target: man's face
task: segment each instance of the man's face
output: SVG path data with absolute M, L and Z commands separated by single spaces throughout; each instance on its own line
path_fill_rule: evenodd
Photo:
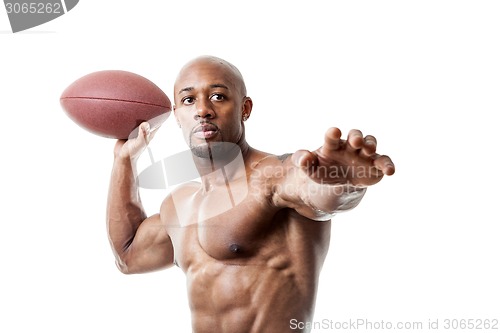
M 197 156 L 206 158 L 210 157 L 210 151 L 224 146 L 221 142 L 237 143 L 241 140 L 243 131 L 242 126 L 242 115 L 245 96 L 242 97 L 240 81 L 228 67 L 215 61 L 202 60 L 190 64 L 181 71 L 174 88 L 175 114 L 177 120 L 181 126 L 185 139 L 193 153 Z

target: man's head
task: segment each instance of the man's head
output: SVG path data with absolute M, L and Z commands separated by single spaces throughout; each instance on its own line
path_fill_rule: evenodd
M 226 146 L 218 143 L 226 142 L 239 145 L 244 143 L 244 127 L 243 123 L 250 115 L 252 108 L 252 100 L 246 96 L 246 87 L 241 74 L 235 66 L 222 59 L 210 56 L 202 56 L 191 61 L 184 66 L 179 73 L 174 86 L 174 114 L 182 130 L 187 143 L 195 156 L 208 158 L 212 154 L 211 150 Z

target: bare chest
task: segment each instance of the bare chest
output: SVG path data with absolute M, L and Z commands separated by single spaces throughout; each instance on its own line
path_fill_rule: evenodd
M 271 207 L 257 196 L 249 194 L 245 188 L 234 187 L 229 189 L 225 188 L 215 190 L 205 195 L 194 195 L 187 198 L 173 198 L 179 225 L 168 227 L 174 245 L 176 260 L 180 266 L 187 265 L 200 256 L 207 255 L 217 260 L 243 259 L 255 256 L 262 248 L 269 236 L 276 233 L 278 224 L 276 218 L 277 209 Z

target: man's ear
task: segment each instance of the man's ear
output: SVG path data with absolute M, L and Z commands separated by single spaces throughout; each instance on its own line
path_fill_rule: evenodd
M 253 108 L 253 102 L 251 98 L 245 96 L 243 100 L 242 107 L 242 120 L 245 121 L 249 118 Z

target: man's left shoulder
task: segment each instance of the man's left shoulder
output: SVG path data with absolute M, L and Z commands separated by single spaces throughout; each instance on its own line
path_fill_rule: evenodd
M 292 153 L 286 153 L 278 156 L 277 154 L 276 156 L 278 160 L 282 162 L 282 163 L 292 155 Z
M 254 182 L 258 180 L 260 186 L 268 185 L 272 188 L 275 184 L 280 183 L 280 181 L 284 179 L 290 167 L 289 159 L 292 154 L 286 154 L 278 155 L 260 152 L 252 158 L 251 169 L 251 178 Z
M 283 164 L 292 154 L 291 153 L 287 153 L 279 155 L 264 152 L 255 150 L 252 154 L 251 161 L 252 166 L 258 168 L 256 167 L 269 166 L 279 166 Z

